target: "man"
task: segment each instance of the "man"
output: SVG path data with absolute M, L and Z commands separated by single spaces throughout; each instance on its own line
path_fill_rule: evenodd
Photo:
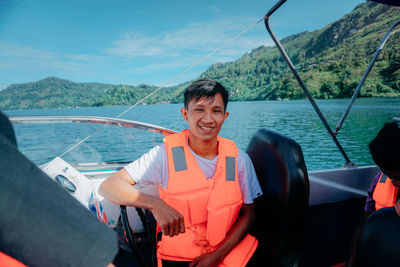
M 233 142 L 218 135 L 225 120 L 229 114 L 226 110 L 228 99 L 228 92 L 220 83 L 207 79 L 202 79 L 192 83 L 184 92 L 184 106 L 181 110 L 182 116 L 188 123 L 188 129 L 165 138 L 163 145 L 154 148 L 137 160 L 103 182 L 99 192 L 107 199 L 117 204 L 145 208 L 151 211 L 159 226 L 157 230 L 163 233 L 161 240 L 157 246 L 157 257 L 163 266 L 239 266 L 245 266 L 257 247 L 257 240 L 246 233 L 255 217 L 253 199 L 262 194 L 253 166 L 247 154 L 239 150 Z M 152 184 L 159 184 L 159 197 L 151 196 L 140 192 L 131 185 L 138 184 L 142 187 Z
M 359 226 L 354 234 L 352 252 L 351 258 L 347 266 L 354 266 L 355 252 L 359 237 L 364 223 L 371 213 L 379 209 L 387 207 L 394 207 L 398 215 L 400 216 L 400 195 L 398 192 L 400 185 L 400 129 L 399 124 L 395 122 L 385 123 L 374 139 L 369 143 L 369 147 L 372 158 L 380 169 L 380 170 L 372 182 L 368 191 L 368 195 L 364 209 L 364 213 Z

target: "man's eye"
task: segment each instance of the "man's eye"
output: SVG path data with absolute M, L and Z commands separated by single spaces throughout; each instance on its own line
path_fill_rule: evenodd
M 221 110 L 214 110 L 214 113 L 221 113 Z
M 195 111 L 200 112 L 204 111 L 202 110 L 204 109 L 195 109 Z

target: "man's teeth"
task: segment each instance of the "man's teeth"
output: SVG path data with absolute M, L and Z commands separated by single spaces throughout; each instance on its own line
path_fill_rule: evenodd
M 212 128 L 213 127 L 208 127 L 200 126 L 200 128 L 208 130 L 211 130 Z

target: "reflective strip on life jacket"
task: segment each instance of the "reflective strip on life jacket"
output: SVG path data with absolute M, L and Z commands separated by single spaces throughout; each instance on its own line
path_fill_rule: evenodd
M 373 193 L 373 198 L 375 202 L 375 206 L 376 210 L 387 207 L 392 207 L 395 205 L 397 197 L 398 187 L 394 186 L 392 183 L 391 179 L 381 172 L 380 177 L 376 185 L 375 189 Z
M 172 237 L 163 235 L 158 245 L 157 253 L 159 258 L 167 260 L 190 261 L 202 254 L 216 250 L 236 220 L 243 201 L 237 174 L 236 160 L 238 153 L 236 145 L 230 140 L 218 137 L 218 157 L 216 170 L 212 178 L 207 179 L 189 148 L 187 142 L 189 131 L 185 129 L 183 132 L 168 136 L 164 139 L 168 160 L 169 176 L 167 189 L 159 187 L 160 198 L 183 215 L 185 224 L 185 233 Z M 226 258 L 234 262 L 242 262 L 245 258 L 247 263 L 253 253 L 258 243 L 254 237 L 248 235 L 240 246 L 235 247 Z
M 182 146 L 178 146 L 176 147 L 172 147 L 172 153 L 174 165 L 175 172 L 185 170 L 187 169 L 187 166 L 185 156 L 184 149 Z

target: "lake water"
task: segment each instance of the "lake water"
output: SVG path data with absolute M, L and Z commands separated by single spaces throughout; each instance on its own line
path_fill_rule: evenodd
M 240 149 L 245 150 L 252 135 L 260 128 L 266 128 L 276 131 L 293 139 L 301 145 L 308 170 L 340 168 L 345 161 L 313 109 L 310 103 L 304 99 L 297 101 L 265 101 L 233 102 L 228 105 L 229 116 L 223 127 L 220 135 L 234 140 Z M 385 122 L 391 121 L 392 117 L 400 117 L 400 98 L 363 98 L 357 100 L 338 135 L 338 139 L 351 160 L 359 166 L 369 165 L 373 164 L 368 151 L 368 143 L 376 134 Z M 105 128 L 63 158 L 70 162 L 127 161 L 132 161 L 155 145 L 161 143 L 163 136 L 145 131 L 114 126 L 110 126 Z M 58 123 L 60 124 L 14 124 L 19 149 L 36 164 L 42 164 L 63 153 L 70 147 L 102 126 L 92 124 Z M 161 105 L 144 105 L 135 107 L 121 118 L 154 124 L 178 131 L 185 128 L 186 123 L 182 118 L 180 112 L 181 104 L 165 104 Z M 5 111 L 9 115 L 85 115 L 109 117 L 115 117 L 129 107 L 104 107 L 34 110 L 27 110 Z M 317 102 L 322 112 L 333 130 L 349 102 L 348 98 L 337 100 L 322 100 Z

